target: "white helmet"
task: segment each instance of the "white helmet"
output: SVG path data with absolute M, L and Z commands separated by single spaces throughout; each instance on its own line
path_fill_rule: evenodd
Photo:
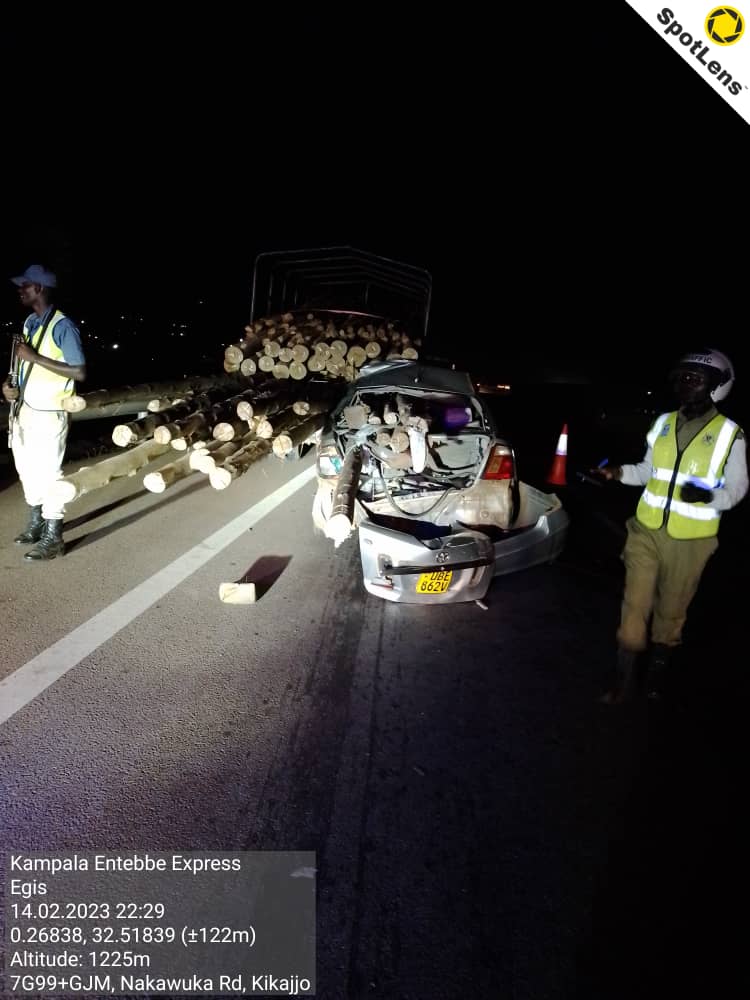
M 711 369 L 720 379 L 710 394 L 712 401 L 717 402 L 721 401 L 727 397 L 733 387 L 735 376 L 734 368 L 729 358 L 721 352 L 715 349 L 710 348 L 705 350 L 686 354 L 679 359 L 677 366 L 688 365 L 695 365 Z

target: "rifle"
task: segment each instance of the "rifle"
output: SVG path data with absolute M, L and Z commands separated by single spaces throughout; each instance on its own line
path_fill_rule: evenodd
M 19 386 L 19 361 L 17 357 L 17 345 L 22 339 L 20 335 L 14 334 L 12 338 L 12 342 L 10 362 L 10 369 L 8 374 L 7 383 L 9 387 L 17 389 Z M 12 441 L 13 426 L 18 407 L 19 399 L 10 401 L 10 405 L 8 424 L 8 446 L 11 447 Z

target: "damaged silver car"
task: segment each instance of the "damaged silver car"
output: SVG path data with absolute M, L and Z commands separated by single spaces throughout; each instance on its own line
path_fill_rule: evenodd
M 449 603 L 479 600 L 486 594 L 494 577 L 555 560 L 564 545 L 569 519 L 557 496 L 544 493 L 518 480 L 514 449 L 498 435 L 490 412 L 479 398 L 468 374 L 401 359 L 367 364 L 332 413 L 317 447 L 318 486 L 313 507 L 313 524 L 338 546 L 357 531 L 365 586 L 370 593 L 391 601 L 421 604 Z

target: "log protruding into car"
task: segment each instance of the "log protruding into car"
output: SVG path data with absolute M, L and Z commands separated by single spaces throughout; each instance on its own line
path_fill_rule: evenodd
M 333 496 L 331 514 L 326 526 L 326 536 L 333 540 L 336 548 L 348 538 L 354 528 L 353 521 L 354 504 L 359 485 L 359 480 L 363 459 L 363 450 L 359 445 L 349 451 L 344 460 Z

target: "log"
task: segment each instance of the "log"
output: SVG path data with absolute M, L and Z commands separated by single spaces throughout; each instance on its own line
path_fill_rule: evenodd
M 409 449 L 409 436 L 406 430 L 400 428 L 396 428 L 391 435 L 390 448 L 395 452 L 404 452 Z
M 182 429 L 189 418 L 199 413 L 208 411 L 212 406 L 220 406 L 226 399 L 226 392 L 220 389 L 214 389 L 203 392 L 196 396 L 184 401 L 173 407 L 169 413 L 164 415 L 167 422 L 159 424 L 153 431 L 154 438 L 160 443 L 168 443 L 174 438 L 182 437 Z M 249 388 L 246 393 L 253 392 Z
M 273 439 L 272 446 L 273 451 L 276 456 L 282 458 L 296 447 L 302 444 L 324 426 L 326 415 L 322 413 L 313 416 L 279 434 Z
M 390 402 L 386 401 L 383 410 L 383 420 L 386 425 L 394 426 L 398 423 L 399 419 L 398 411 L 395 408 Z
M 246 605 L 255 603 L 257 597 L 255 584 L 251 582 L 222 582 L 219 587 L 219 598 L 224 603 L 235 605 Z
M 65 411 L 72 414 L 82 412 L 87 406 L 86 397 L 75 394 L 73 395 L 64 399 L 62 403 L 62 406 Z
M 187 399 L 180 398 L 176 399 L 166 398 L 158 399 L 149 400 L 144 408 L 150 412 L 158 413 L 176 406 L 185 402 Z
M 347 360 L 353 367 L 358 368 L 364 364 L 368 356 L 364 347 L 356 345 L 349 349 L 347 356 Z
M 125 401 L 131 399 L 150 399 L 169 397 L 175 398 L 184 395 L 191 390 L 196 391 L 217 387 L 226 387 L 238 384 L 238 380 L 223 374 L 205 377 L 196 376 L 176 381 L 138 384 L 134 386 L 124 386 L 108 389 L 95 390 L 82 396 L 73 396 L 63 401 L 63 408 L 72 412 L 85 408 L 93 408 L 106 404 Z M 81 399 L 84 403 L 83 408 L 80 404 Z
M 255 432 L 258 438 L 266 439 L 267 440 L 287 429 L 299 421 L 298 415 L 293 410 L 290 406 L 288 409 L 280 411 L 278 415 L 274 415 L 273 423 L 267 416 L 260 421 Z
M 240 441 L 222 442 L 219 447 L 211 452 L 197 452 L 193 463 L 197 471 L 207 474 L 225 459 L 232 455 L 235 452 L 241 449 L 242 445 Z
M 168 486 L 192 473 L 193 469 L 189 465 L 189 455 L 185 455 L 168 465 L 164 466 L 158 471 L 148 473 L 144 476 L 143 485 L 149 491 L 155 493 L 163 493 Z
M 405 427 L 409 424 L 412 413 L 412 402 L 406 397 L 400 394 L 397 394 L 396 400 L 400 423 Z
M 172 446 L 178 450 L 184 450 L 195 438 L 208 437 L 216 425 L 225 421 L 233 422 L 239 402 L 256 394 L 259 390 L 254 385 L 240 393 L 227 398 L 222 398 L 212 402 L 216 398 L 211 394 L 206 394 L 200 399 L 204 402 L 208 401 L 211 405 L 201 407 L 174 424 L 164 425 L 167 429 L 160 432 L 158 437 L 162 441 L 170 434 Z M 155 438 L 159 432 L 155 431 Z
M 157 425 L 157 414 L 151 414 L 143 419 L 126 424 L 116 425 L 112 432 L 112 440 L 114 444 L 120 447 L 126 447 L 152 436 Z
M 160 445 L 151 438 L 126 452 L 103 460 L 92 466 L 83 468 L 57 481 L 52 488 L 53 495 L 65 504 L 70 503 L 87 493 L 106 485 L 114 479 L 132 475 L 155 458 L 168 451 L 168 445 Z
M 225 443 L 214 439 L 207 442 L 201 442 L 200 447 L 196 446 L 193 450 L 190 450 L 187 456 L 189 468 L 194 471 L 199 471 L 199 460 L 201 456 L 211 454 L 219 449 Z
M 224 356 L 225 360 L 232 364 L 236 364 L 241 367 L 244 360 L 248 358 L 251 354 L 261 349 L 262 345 L 260 336 L 257 332 L 253 331 L 240 341 L 229 346 L 225 349 Z
M 224 461 L 221 467 L 217 467 L 209 472 L 209 480 L 212 487 L 219 490 L 226 489 L 235 479 L 244 474 L 251 465 L 270 452 L 270 442 L 263 440 L 255 440 Z
M 99 407 L 88 409 L 84 407 L 75 412 L 69 412 L 72 420 L 79 422 L 87 420 L 99 420 L 108 419 L 120 416 L 133 418 L 133 415 L 146 413 L 148 401 L 143 398 L 109 404 L 104 404 Z
M 171 437 L 171 446 L 177 450 L 185 450 L 196 438 L 209 437 L 211 428 L 206 411 L 202 411 L 191 415 L 183 420 L 177 422 L 178 432 Z
M 225 442 L 229 442 L 238 437 L 241 437 L 248 433 L 247 419 L 242 419 L 238 417 L 236 419 L 217 423 L 213 428 L 212 433 L 212 438 Z
M 363 452 L 361 447 L 357 446 L 348 452 L 344 460 L 334 493 L 331 515 L 326 524 L 325 535 L 333 540 L 336 548 L 350 535 L 353 529 L 353 518 L 354 504 L 359 485 L 359 480 L 363 458 Z

